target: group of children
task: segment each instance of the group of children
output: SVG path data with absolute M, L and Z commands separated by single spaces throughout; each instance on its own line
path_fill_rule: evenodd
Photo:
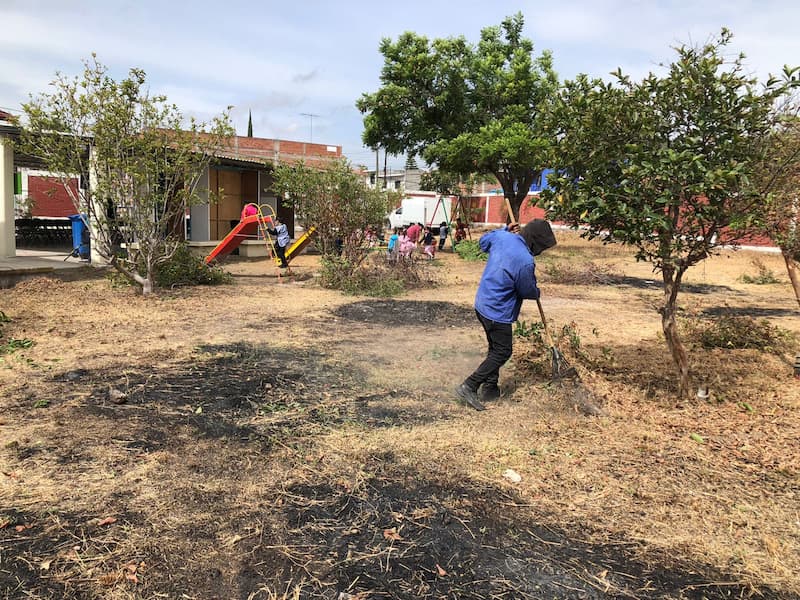
M 399 258 L 409 260 L 420 243 L 424 254 L 428 260 L 434 260 L 437 248 L 437 244 L 432 226 L 425 226 L 421 223 L 416 223 L 407 227 L 395 228 L 388 240 L 387 256 L 390 261 L 395 261 Z M 438 250 L 443 250 L 449 229 L 447 222 L 441 221 L 439 228 Z

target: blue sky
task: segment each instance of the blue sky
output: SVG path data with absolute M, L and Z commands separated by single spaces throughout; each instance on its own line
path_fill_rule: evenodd
M 383 59 L 377 48 L 382 37 L 394 38 L 408 30 L 433 38 L 463 35 L 474 42 L 484 26 L 499 24 L 507 16 L 521 11 L 525 17 L 526 36 L 533 40 L 536 54 L 546 48 L 554 53 L 555 67 L 563 80 L 582 72 L 602 77 L 618 67 L 638 78 L 674 57 L 671 47 L 684 43 L 703 43 L 725 26 L 735 33 L 731 53 L 745 52 L 747 65 L 760 79 L 779 71 L 785 63 L 800 64 L 800 37 L 795 33 L 800 19 L 800 1 L 721 1 L 564 0 L 560 2 L 491 0 L 475 1 L 410 0 L 389 3 L 357 0 L 322 1 L 154 0 L 0 0 L 0 108 L 16 113 L 31 94 L 44 93 L 57 70 L 70 76 L 81 73 L 81 61 L 95 52 L 115 77 L 123 77 L 132 66 L 145 69 L 152 92 L 165 94 L 186 114 L 206 119 L 233 105 L 232 116 L 239 133 L 246 134 L 248 111 L 252 111 L 255 136 L 341 145 L 353 164 L 375 165 L 374 153 L 361 145 L 362 118 L 353 104 L 362 93 L 376 91 Z M 402 168 L 401 159 L 389 163 Z

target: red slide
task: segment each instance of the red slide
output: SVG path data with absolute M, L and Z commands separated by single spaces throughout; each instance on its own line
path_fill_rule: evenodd
M 235 249 L 246 239 L 256 239 L 259 227 L 259 219 L 258 215 L 251 215 L 241 220 L 236 226 L 214 249 L 205 259 L 206 264 L 210 264 L 215 259 L 229 254 Z M 270 217 L 262 217 L 263 224 L 272 226 Z

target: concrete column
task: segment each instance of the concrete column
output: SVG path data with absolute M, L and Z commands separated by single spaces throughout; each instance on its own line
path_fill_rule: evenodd
M 14 177 L 13 160 L 14 152 L 9 139 L 4 136 L 0 136 L 0 258 L 16 257 L 14 210 L 15 205 L 14 190 Z
M 209 184 L 209 169 L 207 166 L 197 183 L 197 193 L 202 203 L 190 205 L 191 225 L 191 242 L 210 241 L 210 225 Z
M 88 196 L 93 204 L 93 208 L 96 213 L 102 214 L 105 209 L 105 203 L 102 199 L 95 196 L 97 188 L 97 173 L 95 165 L 95 157 L 93 145 L 89 145 Z M 101 266 L 109 264 L 109 260 L 100 255 L 94 242 L 98 237 L 96 217 L 97 215 L 88 210 L 88 207 L 82 206 L 80 211 L 87 214 L 87 223 L 92 241 L 90 245 L 90 261 L 93 266 Z

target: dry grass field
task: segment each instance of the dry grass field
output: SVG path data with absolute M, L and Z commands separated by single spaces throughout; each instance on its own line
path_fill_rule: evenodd
M 234 285 L 166 290 L 147 300 L 102 278 L 69 282 L 37 278 L 0 291 L 0 308 L 12 321 L 3 325 L 3 339 L 31 340 L 34 344 L 0 356 L 0 598 L 403 599 L 800 598 L 800 381 L 791 374 L 797 340 L 785 350 L 705 348 L 686 339 L 696 381 L 709 386 L 710 400 L 676 399 L 674 370 L 660 332 L 658 276 L 624 249 L 587 242 L 559 231 L 559 245 L 537 261 L 544 310 L 582 381 L 575 386 L 556 386 L 541 368 L 542 349 L 529 337 L 517 337 L 514 357 L 501 373 L 502 398 L 479 413 L 456 403 L 451 390 L 481 361 L 486 343 L 471 306 L 483 263 L 464 261 L 445 251 L 432 265 L 438 284 L 391 300 L 346 296 L 315 284 L 318 257 L 304 254 L 293 264 L 294 277 L 279 278 L 267 261 L 230 261 Z M 688 328 L 724 315 L 749 316 L 800 335 L 798 311 L 779 255 L 740 251 L 713 258 L 691 270 L 679 302 Z M 520 320 L 522 332 L 540 321 L 535 303 L 525 303 Z M 760 270 L 773 272 L 780 282 L 762 285 L 741 282 Z M 588 397 L 602 409 L 602 416 L 586 416 L 576 400 Z M 511 468 L 519 481 L 503 476 Z

